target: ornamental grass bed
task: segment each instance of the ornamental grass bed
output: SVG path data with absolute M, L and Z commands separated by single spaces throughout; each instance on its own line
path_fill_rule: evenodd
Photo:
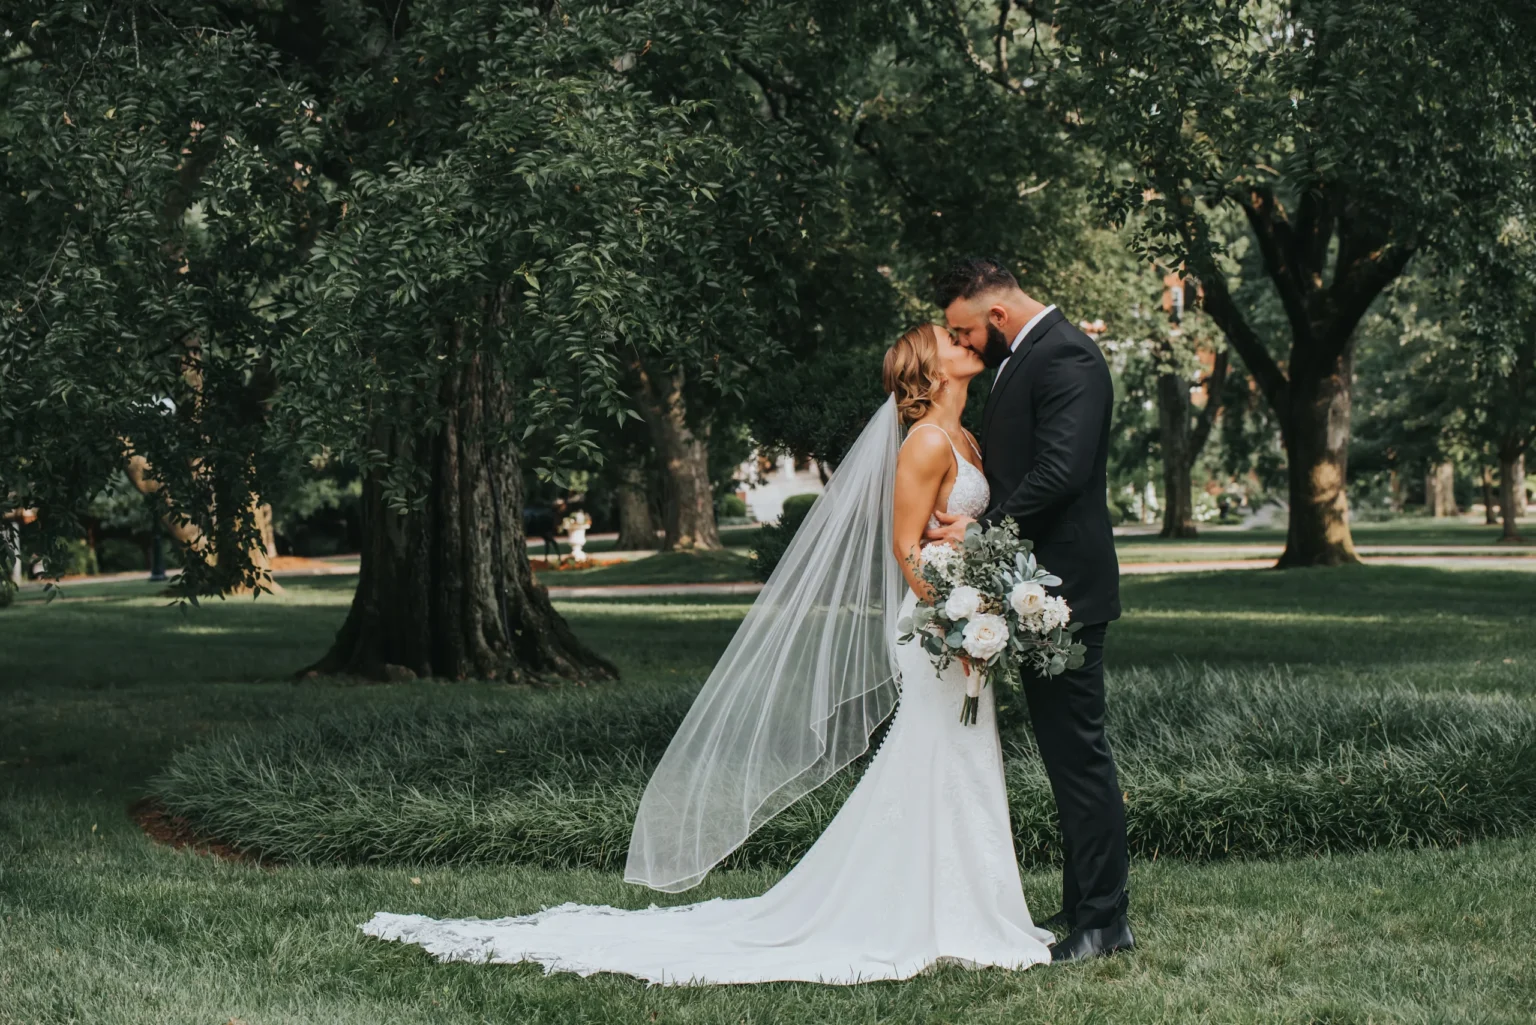
M 206 837 L 263 860 L 315 863 L 521 863 L 552 867 L 622 868 L 636 805 L 649 774 L 693 698 L 692 688 L 658 687 L 511 693 L 503 700 L 456 701 L 450 709 L 431 703 L 286 722 L 258 733 L 230 733 L 181 751 L 148 787 L 167 809 Z M 1372 691 L 1329 687 L 1283 672 L 1173 669 L 1123 672 L 1110 679 L 1110 735 L 1120 767 L 1133 855 L 1144 858 L 1280 857 L 1381 848 L 1457 845 L 1479 838 L 1523 833 L 1536 821 L 1536 716 L 1529 705 L 1509 697 L 1395 688 Z M 1025 725 L 1004 732 L 1008 787 L 1018 852 L 1025 866 L 1050 865 L 1058 856 L 1052 797 Z M 858 778 L 863 758 L 761 828 L 726 864 L 788 867 L 813 843 Z

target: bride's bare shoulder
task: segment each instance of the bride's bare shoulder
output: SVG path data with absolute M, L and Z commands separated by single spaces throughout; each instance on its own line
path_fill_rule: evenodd
M 948 439 L 942 429 L 917 429 L 923 426 L 918 424 L 910 430 L 898 453 L 898 466 L 911 469 L 925 475 L 930 473 L 941 474 L 951 464 L 950 445 Z

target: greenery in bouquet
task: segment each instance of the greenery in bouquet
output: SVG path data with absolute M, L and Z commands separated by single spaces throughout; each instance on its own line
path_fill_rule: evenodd
M 1072 622 L 1067 601 L 1046 591 L 1063 582 L 1035 560 L 1032 541 L 1020 537 L 1013 518 L 1007 518 L 989 529 L 971 522 L 960 547 L 936 543 L 924 546 L 916 574 L 932 588 L 932 602 L 919 601 L 911 614 L 898 621 L 899 643 L 920 642 L 940 672 L 957 660 L 965 667 L 967 686 L 960 721 L 975 724 L 981 687 L 996 682 L 1018 687 L 1025 666 L 1042 676 L 1054 676 L 1082 665 L 1086 647 L 1072 638 L 1083 624 Z

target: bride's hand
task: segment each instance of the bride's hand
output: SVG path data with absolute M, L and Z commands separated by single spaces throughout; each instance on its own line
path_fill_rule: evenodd
M 932 515 L 939 521 L 939 526 L 926 528 L 922 538 L 927 542 L 946 542 L 958 548 L 963 541 L 967 525 L 975 521 L 972 517 L 935 510 Z

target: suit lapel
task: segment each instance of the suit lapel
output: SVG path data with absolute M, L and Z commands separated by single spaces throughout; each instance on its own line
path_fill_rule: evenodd
M 1022 340 L 1003 368 L 1001 376 L 990 390 L 987 402 L 984 408 L 982 423 L 982 444 L 984 461 L 989 426 L 994 410 L 1000 402 L 1002 394 L 1016 374 L 1038 340 L 1057 323 L 1064 319 L 1064 315 L 1058 308 L 1047 313 Z

